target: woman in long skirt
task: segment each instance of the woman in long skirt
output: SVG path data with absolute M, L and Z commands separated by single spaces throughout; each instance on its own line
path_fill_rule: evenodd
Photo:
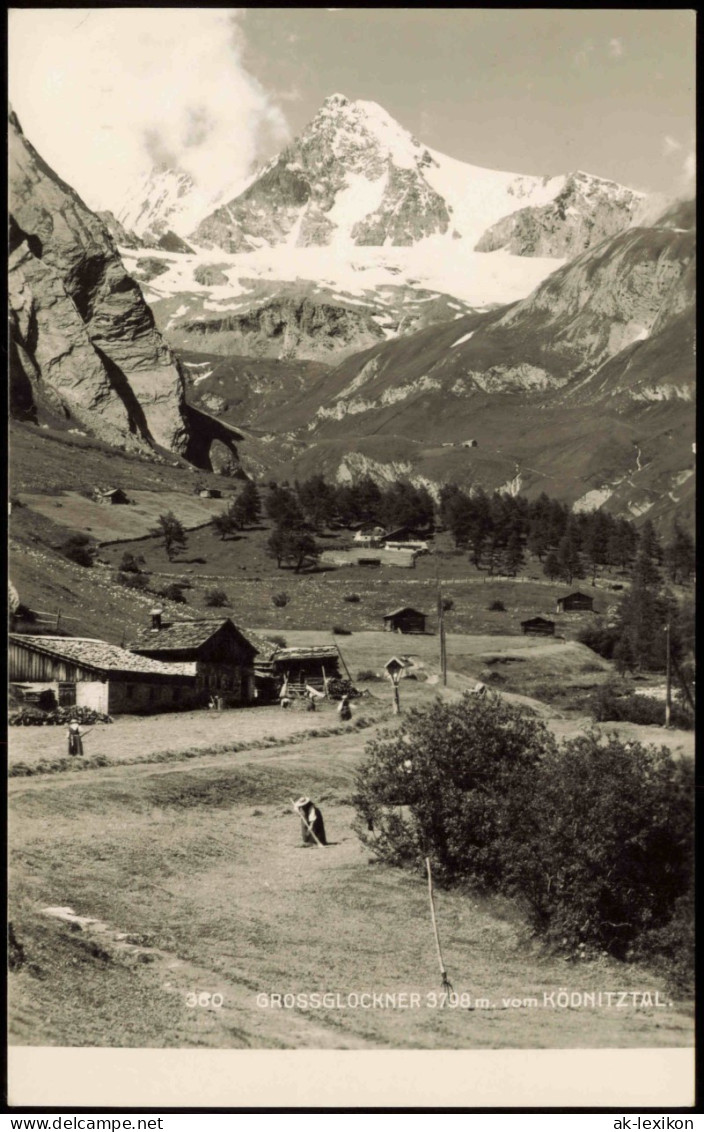
M 84 733 L 80 729 L 78 722 L 75 720 L 71 720 L 67 734 L 68 744 L 68 751 L 69 755 L 77 755 L 82 756 L 84 753 L 82 740 Z
M 307 845 L 314 844 L 317 840 L 323 845 L 327 845 L 324 823 L 322 813 L 309 798 L 304 796 L 294 803 L 301 817 L 301 828 L 303 843 Z

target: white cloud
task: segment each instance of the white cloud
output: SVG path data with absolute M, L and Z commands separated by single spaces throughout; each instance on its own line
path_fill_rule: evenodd
M 622 38 L 614 37 L 608 42 L 608 49 L 609 55 L 613 58 L 621 58 L 624 53 L 624 48 Z
M 696 190 L 696 154 L 693 149 L 688 152 L 682 165 L 681 180 L 681 191 L 686 195 L 690 195 Z
M 11 99 L 27 137 L 59 175 L 75 187 L 91 207 L 115 207 L 133 184 L 155 162 L 162 161 L 188 171 L 206 193 L 243 181 L 262 155 L 261 145 L 281 146 L 290 136 L 286 120 L 271 96 L 243 65 L 244 34 L 240 22 L 242 9 L 95 8 L 91 9 L 12 9 L 9 28 L 9 83 Z

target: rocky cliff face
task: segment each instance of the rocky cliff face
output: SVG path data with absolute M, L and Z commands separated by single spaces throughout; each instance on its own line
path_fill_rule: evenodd
M 615 183 L 578 172 L 568 177 L 563 188 L 554 200 L 545 205 L 522 208 L 491 226 L 476 244 L 475 251 L 490 252 L 501 249 L 515 255 L 542 256 L 569 259 L 629 226 L 642 195 Z
M 76 420 L 106 441 L 137 446 L 155 443 L 178 452 L 186 451 L 189 437 L 184 411 L 184 382 L 178 363 L 158 331 L 138 285 L 125 271 L 109 232 L 69 186 L 60 180 L 25 138 L 17 118 L 11 113 L 9 123 L 10 210 L 11 214 L 10 260 L 11 386 L 13 412 L 31 420 L 40 406 Z
M 207 353 L 226 355 L 244 355 L 250 357 L 321 359 L 333 357 L 337 360 L 349 353 L 383 341 L 385 337 L 383 331 L 369 313 L 307 298 L 282 298 L 263 303 L 242 314 L 225 314 L 221 316 L 182 321 L 172 336 L 182 348 Z

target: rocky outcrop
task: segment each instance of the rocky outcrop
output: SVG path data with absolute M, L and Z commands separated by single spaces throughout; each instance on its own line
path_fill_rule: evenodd
M 501 249 L 514 255 L 565 258 L 572 258 L 603 240 L 629 227 L 635 210 L 641 200 L 641 194 L 612 182 L 578 172 L 568 177 L 562 190 L 554 200 L 542 206 L 526 207 L 503 218 L 486 231 L 474 247 L 478 252 L 489 252 Z
M 75 419 L 106 442 L 140 446 L 157 444 L 180 453 L 188 446 L 188 427 L 184 415 L 184 383 L 179 364 L 160 335 L 137 283 L 126 273 L 110 235 L 98 217 L 88 209 L 78 195 L 54 173 L 26 139 L 14 114 L 9 119 L 10 210 L 11 214 L 10 257 L 11 386 L 13 411 L 31 420 L 39 406 Z
M 226 314 L 222 316 L 180 322 L 177 334 L 179 347 L 204 353 L 255 357 L 317 359 L 332 357 L 336 359 L 384 340 L 384 332 L 368 313 L 329 303 L 321 303 L 308 298 L 284 298 L 267 302 L 242 314 Z
M 98 211 L 96 214 L 108 231 L 117 246 L 133 249 L 140 249 L 146 246 L 143 240 L 132 231 L 127 229 L 117 218 L 111 210 Z
M 444 199 L 411 169 L 398 169 L 391 166 L 382 199 L 377 209 L 352 228 L 352 237 L 356 245 L 380 246 L 388 242 L 395 246 L 411 246 L 427 236 L 446 233 L 450 223 L 450 214 Z

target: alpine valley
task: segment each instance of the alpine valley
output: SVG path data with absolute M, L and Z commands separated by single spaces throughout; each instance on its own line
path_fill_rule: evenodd
M 47 166 L 11 115 L 11 396 L 13 416 L 36 430 L 37 444 L 70 430 L 146 459 L 232 474 L 294 479 L 320 471 L 340 483 L 367 473 L 382 483 L 402 477 L 437 494 L 444 481 L 534 496 L 545 490 L 578 508 L 596 507 L 669 529 L 675 516 L 691 525 L 694 495 L 694 344 L 695 214 L 692 202 L 670 203 L 656 220 L 640 224 L 649 202 L 637 191 L 576 169 L 544 177 L 489 170 L 455 160 L 416 140 L 378 105 L 332 94 L 302 133 L 244 185 L 226 186 L 208 198 L 182 169 L 155 168 L 129 195 L 97 215 Z

